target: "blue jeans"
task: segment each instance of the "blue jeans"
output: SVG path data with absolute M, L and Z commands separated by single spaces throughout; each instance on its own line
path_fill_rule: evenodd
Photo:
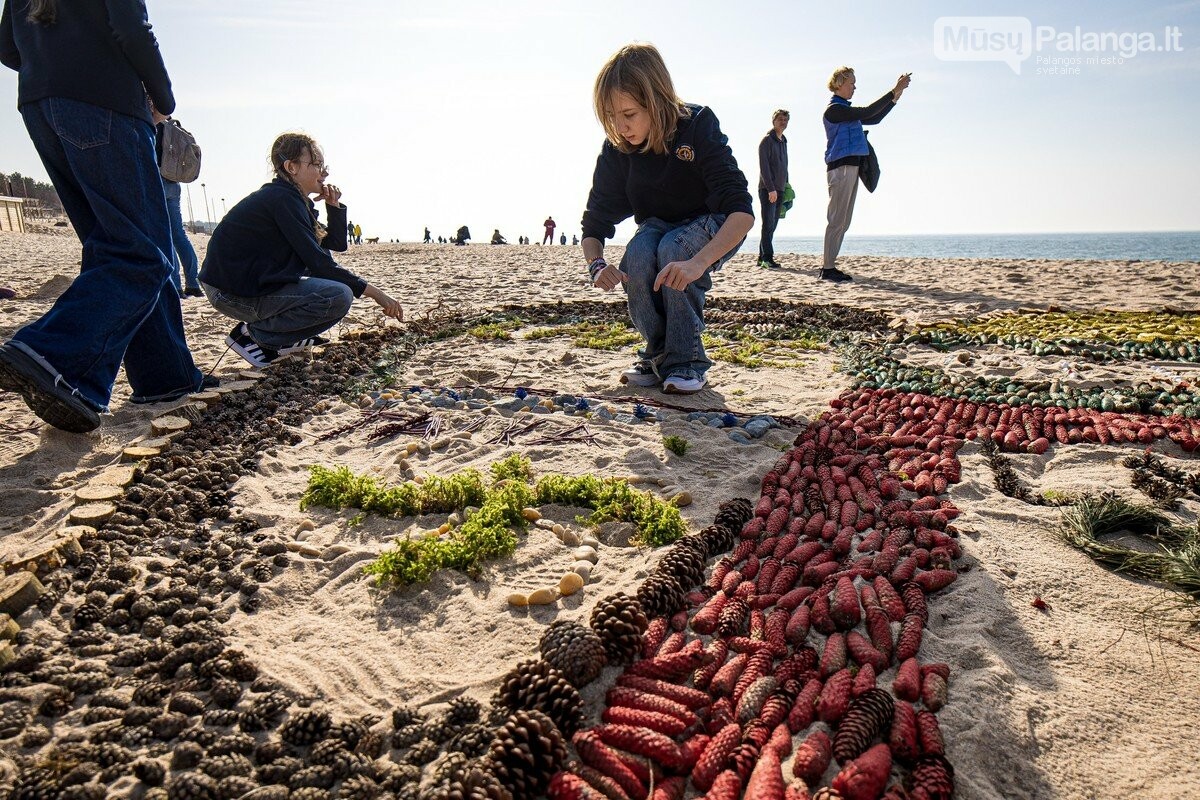
M 627 246 L 619 268 L 629 276 L 625 286 L 631 319 L 647 344 L 640 352 L 642 358 L 652 363 L 660 377 L 677 376 L 691 378 L 702 378 L 712 363 L 706 356 L 701 339 L 705 295 L 712 285 L 711 274 L 736 253 L 740 243 L 682 291 L 663 286 L 657 293 L 653 287 L 659 271 L 669 263 L 691 259 L 713 238 L 725 220 L 724 214 L 702 216 L 682 223 L 671 223 L 655 218 L 645 219 Z
M 777 200 L 774 204 L 769 201 L 769 192 L 765 189 L 759 189 L 760 206 L 762 222 L 759 255 L 759 260 L 774 261 L 773 238 L 779 219 L 780 204 L 782 192 L 777 194 Z
M 175 256 L 181 264 L 184 274 L 184 280 L 181 286 L 178 270 L 172 268 L 171 279 L 176 291 L 181 293 L 185 289 L 199 289 L 198 270 L 198 260 L 183 223 L 181 211 L 181 201 L 182 189 L 179 183 L 163 180 L 171 229 L 171 235 Z
M 243 297 L 229 294 L 205 283 L 202 287 L 213 306 L 225 315 L 245 323 L 252 338 L 260 345 L 275 349 L 286 347 L 324 332 L 339 322 L 348 312 L 354 297 L 351 289 L 341 282 L 317 278 L 303 278 L 297 283 L 288 285 L 271 294 L 260 297 Z
M 73 99 L 47 98 L 21 106 L 24 123 L 82 245 L 82 267 L 79 275 L 44 316 L 16 332 L 12 339 L 43 358 L 96 409 L 105 412 L 122 360 L 136 400 L 146 402 L 200 389 L 202 375 L 194 363 L 185 339 L 179 296 L 170 281 L 172 248 L 166 204 L 155 156 L 154 128 L 148 122 Z

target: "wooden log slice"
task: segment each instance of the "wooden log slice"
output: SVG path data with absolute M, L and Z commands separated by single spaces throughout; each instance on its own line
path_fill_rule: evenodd
M 99 502 L 76 506 L 70 513 L 69 518 L 71 522 L 82 525 L 98 526 L 109 519 L 116 511 L 116 506 L 110 502 Z
M 123 496 L 124 492 L 124 487 L 109 484 L 97 483 L 95 484 L 88 484 L 78 489 L 75 494 L 75 502 L 80 503 L 114 501 Z
M 151 420 L 151 429 L 157 435 L 162 435 L 175 433 L 185 430 L 191 426 L 191 422 L 183 417 L 172 415 L 168 415 Z
M 34 574 L 26 571 L 20 571 L 0 579 L 0 613 L 7 614 L 14 619 L 20 616 L 22 612 L 35 603 L 44 591 L 44 587 Z

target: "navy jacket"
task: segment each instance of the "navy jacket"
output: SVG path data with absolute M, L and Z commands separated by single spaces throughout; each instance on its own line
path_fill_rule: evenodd
M 759 149 L 760 178 L 758 189 L 769 192 L 774 191 L 782 194 L 784 187 L 788 182 L 788 156 L 786 135 L 778 139 L 773 128 L 760 142 Z
M 231 295 L 245 297 L 263 297 L 308 276 L 337 281 L 350 287 L 357 298 L 368 284 L 360 278 L 336 264 L 329 250 L 346 251 L 347 208 L 326 206 L 329 232 L 319 243 L 314 228 L 315 206 L 292 185 L 278 177 L 239 202 L 226 214 L 213 233 L 199 278 L 205 283 Z
M 0 62 L 19 72 L 17 107 L 53 96 L 81 101 L 150 122 L 152 118 L 145 99 L 148 93 L 160 113 L 169 114 L 176 108 L 171 85 L 158 45 L 149 25 L 144 0 L 58 0 L 56 22 L 50 26 L 27 21 L 30 0 L 6 0 L 0 20 Z
M 606 140 L 598 158 L 582 223 L 583 237 L 604 240 L 614 235 L 616 225 L 632 215 L 639 224 L 650 217 L 670 222 L 682 222 L 708 214 L 728 214 L 739 211 L 754 215 L 746 178 L 739 168 L 714 113 L 707 107 L 688 104 L 690 115 L 679 120 L 675 133 L 668 141 L 668 154 L 623 153 Z

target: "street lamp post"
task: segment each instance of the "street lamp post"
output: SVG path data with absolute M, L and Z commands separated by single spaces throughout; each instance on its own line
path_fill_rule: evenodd
M 201 185 L 204 197 L 206 210 L 206 228 L 209 223 L 211 223 L 211 212 L 207 195 L 206 186 L 203 182 Z
M 190 232 L 194 234 L 196 233 L 195 226 L 194 213 L 192 203 L 190 196 L 190 186 L 185 184 L 185 188 L 187 195 L 188 211 L 190 227 Z
M 227 209 L 226 202 L 225 198 L 221 198 L 222 208 L 223 209 L 222 218 L 227 214 Z

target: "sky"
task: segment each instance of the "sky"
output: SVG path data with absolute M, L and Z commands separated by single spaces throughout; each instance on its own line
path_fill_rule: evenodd
M 350 215 L 368 237 L 417 241 L 425 227 L 448 237 L 462 223 L 482 242 L 497 228 L 512 241 L 523 234 L 540 241 L 542 220 L 552 214 L 568 237 L 577 232 L 603 134 L 592 110 L 591 93 L 597 71 L 614 51 L 630 41 L 651 41 L 661 50 L 681 98 L 713 108 L 755 195 L 758 147 L 776 107 L 789 109 L 790 180 L 798 199 L 776 236 L 811 236 L 823 233 L 827 200 L 821 115 L 829 99 L 826 80 L 843 63 L 857 70 L 856 104 L 867 104 L 889 89 L 901 73 L 912 72 L 912 85 L 887 119 L 870 133 L 883 169 L 878 191 L 859 195 L 851 235 L 1200 230 L 1200 103 L 1200 2 L 1009 2 L 662 2 L 647 0 L 416 3 L 409 0 L 237 0 L 149 0 L 149 14 L 175 88 L 177 117 L 203 147 L 202 177 L 189 187 L 194 217 L 214 219 L 271 177 L 266 156 L 277 133 L 302 129 L 319 140 Z M 46 178 L 16 111 L 16 73 L 0 70 L 0 170 Z M 1049 64 L 1049 58 L 1119 58 L 1119 52 L 1082 52 L 1088 33 L 1152 34 L 1169 45 L 1172 27 L 1180 50 L 1138 52 L 1118 63 Z M 1024 16 L 1030 33 L 1023 50 L 1004 50 L 1011 39 L 954 40 L 965 29 L 1002 37 L 1013 21 L 938 22 L 942 17 Z M 988 57 L 996 60 L 945 60 L 942 55 Z M 618 240 L 633 234 L 629 221 L 618 229 Z

